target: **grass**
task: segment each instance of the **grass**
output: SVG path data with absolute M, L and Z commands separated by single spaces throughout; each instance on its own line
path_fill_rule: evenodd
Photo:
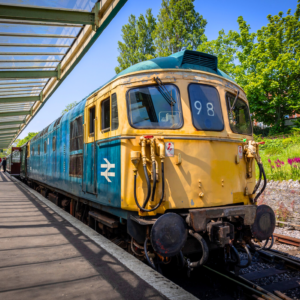
M 298 132 L 287 138 L 273 139 L 264 139 L 259 136 L 255 136 L 255 141 L 265 141 L 265 145 L 260 145 L 260 153 L 267 177 L 267 179 L 272 180 L 278 181 L 287 180 L 300 180 L 300 136 Z M 257 168 L 256 170 L 257 178 L 259 173 Z

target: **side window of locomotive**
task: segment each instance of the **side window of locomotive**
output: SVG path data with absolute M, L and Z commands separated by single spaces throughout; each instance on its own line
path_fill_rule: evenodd
M 78 117 L 70 123 L 70 152 L 80 150 L 84 149 L 83 148 L 83 118 L 84 117 L 80 116 Z
M 101 130 L 104 131 L 109 131 L 110 129 L 110 98 L 107 99 L 102 101 L 101 104 Z
M 47 140 L 45 140 L 44 143 L 44 153 L 47 153 Z
M 190 102 L 192 113 L 192 119 L 194 127 L 199 130 L 208 131 L 221 131 L 224 129 L 224 125 L 221 107 L 219 95 L 217 90 L 215 87 L 206 85 L 198 84 L 190 84 L 188 89 L 189 93 Z
M 117 100 L 117 96 L 115 92 L 111 97 L 111 130 L 115 130 L 118 129 L 119 125 L 118 112 Z
M 38 146 L 38 155 L 40 155 L 40 143 Z
M 89 133 L 90 135 L 94 134 L 94 127 L 95 123 L 94 125 L 95 115 L 95 107 L 93 107 L 89 109 Z
M 250 114 L 248 106 L 245 101 L 241 100 L 243 99 L 238 98 L 233 108 L 232 113 L 230 113 L 230 110 L 234 102 L 236 96 L 232 94 L 228 93 L 226 93 L 226 98 L 227 106 L 229 117 L 229 121 L 232 132 L 240 134 L 252 135 L 252 128 Z
M 151 86 L 132 89 L 128 93 L 129 118 L 131 126 L 135 128 L 153 128 L 176 129 L 181 128 L 183 124 L 182 114 L 180 102 L 179 92 L 176 86 L 167 84 L 163 86 L 165 90 L 157 86 Z
M 52 139 L 52 151 L 56 151 L 56 138 L 55 135 Z
M 34 154 L 34 147 L 32 147 L 32 157 Z

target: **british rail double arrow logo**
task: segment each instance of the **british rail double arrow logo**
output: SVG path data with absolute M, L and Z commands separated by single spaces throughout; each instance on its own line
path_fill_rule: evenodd
M 104 176 L 108 182 L 112 182 L 111 181 L 109 177 L 115 177 L 115 172 L 110 172 L 108 171 L 112 168 L 115 168 L 115 164 L 111 164 L 105 157 L 104 159 L 106 163 L 107 164 L 101 164 L 101 168 L 108 168 L 103 172 L 101 172 L 101 176 Z

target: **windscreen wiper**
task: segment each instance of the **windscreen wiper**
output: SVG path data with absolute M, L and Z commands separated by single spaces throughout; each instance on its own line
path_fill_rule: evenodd
M 169 92 L 163 84 L 159 77 L 154 77 L 154 79 L 158 85 L 158 90 L 164 98 L 168 103 L 171 107 L 172 106 L 177 103 L 176 102 L 174 98 L 173 100 L 172 94 L 169 93 Z
M 229 115 L 230 114 L 232 114 L 232 112 L 234 108 L 234 107 L 239 95 L 239 90 L 237 90 L 237 93 L 232 106 L 230 109 Z M 229 103 L 230 105 L 230 100 Z

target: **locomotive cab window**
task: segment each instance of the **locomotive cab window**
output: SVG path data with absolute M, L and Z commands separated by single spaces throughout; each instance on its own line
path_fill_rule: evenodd
M 118 113 L 117 100 L 117 96 L 115 92 L 111 97 L 111 130 L 115 130 L 118 129 L 119 125 Z
M 135 128 L 152 128 L 177 129 L 182 127 L 183 123 L 179 92 L 176 86 L 169 84 L 163 84 L 164 90 L 157 86 L 151 86 L 136 88 L 129 91 L 127 98 L 129 109 L 129 118 L 131 126 Z
M 95 122 L 94 124 L 95 116 L 95 107 L 93 107 L 89 109 L 89 134 L 92 135 L 94 134 L 95 128 L 94 129 Z
M 101 130 L 104 131 L 109 131 L 110 129 L 110 98 L 103 100 L 101 104 Z
M 228 93 L 226 93 L 226 100 L 229 117 L 230 129 L 231 127 L 232 132 L 240 134 L 252 135 L 252 128 L 250 115 L 249 108 L 245 101 L 241 100 L 243 99 L 238 98 L 235 104 L 234 103 L 234 101 L 236 96 L 232 94 Z M 235 105 L 234 106 L 231 113 L 230 112 L 231 107 L 232 109 L 233 104 Z
M 224 129 L 224 125 L 221 107 L 219 95 L 217 90 L 215 87 L 206 85 L 198 84 L 190 84 L 188 89 L 192 114 L 192 119 L 194 127 L 199 130 L 210 131 L 221 131 Z

